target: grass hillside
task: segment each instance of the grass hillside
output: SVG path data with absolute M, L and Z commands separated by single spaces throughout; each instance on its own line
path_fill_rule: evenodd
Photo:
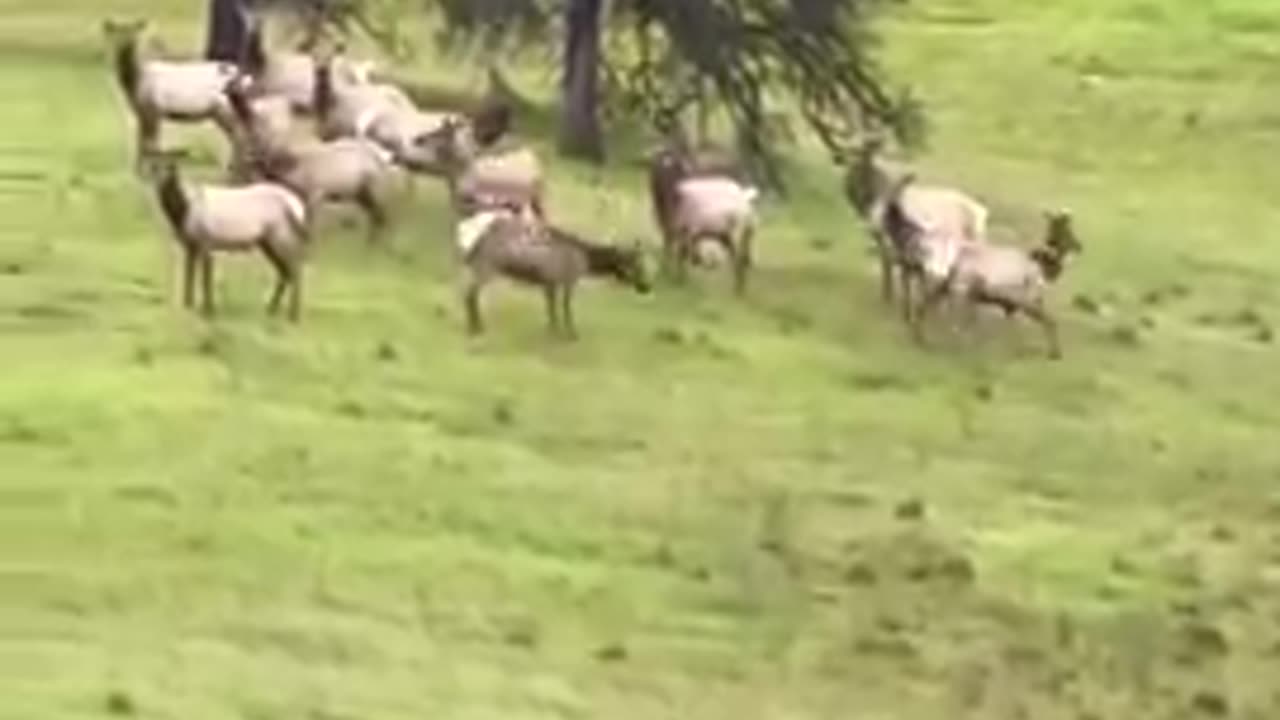
M 538 295 L 501 285 L 488 295 L 489 334 L 464 338 L 441 189 L 423 181 L 402 211 L 392 251 L 370 251 L 344 211 L 329 212 L 309 270 L 302 326 L 266 320 L 267 267 L 256 257 L 219 263 L 220 318 L 210 323 L 177 307 L 177 257 L 152 198 L 131 174 L 129 132 L 97 28 L 105 14 L 153 16 L 169 48 L 196 47 L 202 2 L 0 0 L 0 615 L 0 717 L 220 719 L 561 718 L 1111 720 L 1280 717 L 1280 381 L 1273 327 L 1280 322 L 1280 204 L 1280 5 L 1266 0 L 917 0 L 885 21 L 886 63 L 929 102 L 933 145 L 915 158 L 923 175 L 971 187 L 994 207 L 997 235 L 1013 243 L 1039 233 L 1041 207 L 1070 205 L 1087 250 L 1056 289 L 1067 359 L 1046 363 L 1035 329 L 986 321 L 976 342 L 940 335 L 934 350 L 917 349 L 879 299 L 866 239 L 818 154 L 799 159 L 792 199 L 768 202 L 751 298 L 735 303 L 722 273 L 645 297 L 600 284 L 579 293 L 580 343 L 548 341 Z M 652 237 L 640 170 L 622 158 L 603 171 L 556 162 L 549 209 L 571 226 L 609 238 Z M 212 131 L 191 130 L 171 141 L 219 147 Z M 424 79 L 480 75 L 433 63 Z

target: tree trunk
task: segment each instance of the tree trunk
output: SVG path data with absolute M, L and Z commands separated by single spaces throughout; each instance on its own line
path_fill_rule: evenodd
M 601 27 L 603 0 L 570 0 L 566 10 L 566 39 L 561 94 L 560 148 L 566 154 L 598 162 L 604 158 L 604 145 L 599 112 L 599 69 L 601 58 Z
M 206 59 L 239 63 L 247 40 L 248 28 L 243 0 L 209 0 L 208 7 L 207 36 L 205 55 Z

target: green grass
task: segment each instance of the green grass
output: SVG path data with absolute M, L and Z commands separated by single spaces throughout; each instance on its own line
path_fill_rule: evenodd
M 941 335 L 935 350 L 916 349 L 879 299 L 866 241 L 816 152 L 797 160 L 793 198 L 768 203 L 752 297 L 735 303 L 721 274 L 644 298 L 601 284 L 580 293 L 581 343 L 549 342 L 536 294 L 501 286 L 488 296 L 489 335 L 463 338 L 441 190 L 424 181 L 402 212 L 392 252 L 369 252 L 340 210 L 328 215 L 309 273 L 304 324 L 296 329 L 262 317 L 268 274 L 257 258 L 220 264 L 221 317 L 210 324 L 176 307 L 176 258 L 152 199 L 130 174 L 128 132 L 96 29 L 105 12 L 157 16 L 169 47 L 192 47 L 200 35 L 195 3 L 0 0 L 0 349 L 0 718 L 616 718 L 1119 719 L 1280 716 L 1280 409 L 1273 328 L 1280 291 L 1278 120 L 1280 9 L 1263 0 L 930 0 L 899 10 L 885 22 L 887 64 L 927 99 L 936 131 L 930 149 L 914 158 L 926 176 L 962 184 L 991 202 L 1002 239 L 1038 233 L 1040 207 L 1070 205 L 1088 249 L 1057 290 L 1068 359 L 1045 363 L 1035 331 L 990 320 L 973 343 Z M 605 172 L 556 162 L 550 209 L 572 226 L 616 239 L 651 233 L 640 171 L 622 156 Z M 183 131 L 177 140 L 218 147 L 212 132 Z

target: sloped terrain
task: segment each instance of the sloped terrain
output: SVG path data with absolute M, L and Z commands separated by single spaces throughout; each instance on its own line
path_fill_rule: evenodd
M 1067 359 L 1044 362 L 1036 330 L 985 317 L 976 340 L 940 334 L 934 349 L 917 349 L 879 298 L 866 239 L 817 152 L 797 159 L 792 197 L 768 202 L 751 298 L 735 302 L 721 273 L 645 297 L 599 283 L 579 293 L 580 343 L 548 341 L 537 295 L 504 285 L 488 296 L 489 334 L 463 337 L 441 188 L 424 181 L 403 201 L 391 250 L 369 250 L 344 210 L 328 213 L 309 271 L 304 324 L 295 328 L 263 318 L 267 268 L 255 257 L 220 263 L 221 316 L 210 324 L 176 307 L 176 256 L 151 197 L 130 173 L 128 131 L 97 28 L 106 13 L 155 16 L 169 47 L 193 47 L 200 32 L 196 3 L 0 1 L 0 349 L 0 718 L 662 718 L 1109 719 L 1280 716 L 1280 381 L 1274 372 L 1280 249 L 1274 236 L 1280 141 L 1280 8 L 1264 1 L 933 0 L 898 9 L 884 24 L 888 65 L 927 100 L 936 132 L 917 161 L 923 175 L 970 187 L 994 207 L 998 238 L 1029 243 L 1043 207 L 1071 206 L 1086 250 L 1056 290 Z M 571 226 L 609 238 L 652 237 L 640 169 L 622 154 L 604 171 L 556 162 L 550 209 Z M 431 62 L 415 71 L 432 81 L 480 73 Z M 216 149 L 213 133 L 188 130 L 174 141 Z

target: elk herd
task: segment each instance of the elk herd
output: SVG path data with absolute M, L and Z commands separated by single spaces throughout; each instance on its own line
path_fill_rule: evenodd
M 466 112 L 420 108 L 398 85 L 381 80 L 376 62 L 349 58 L 341 46 L 305 52 L 268 47 L 260 18 L 252 21 L 243 57 L 238 63 L 146 57 L 143 41 L 147 21 L 104 21 L 114 72 L 134 124 L 135 170 L 146 177 L 183 257 L 182 295 L 185 306 L 194 307 L 198 285 L 202 312 L 213 314 L 214 256 L 229 251 L 260 251 L 277 274 L 267 310 L 277 313 L 287 293 L 289 319 L 300 318 L 305 257 L 320 208 L 333 203 L 352 205 L 366 217 L 368 242 L 380 243 L 389 223 L 389 197 L 404 177 L 429 176 L 445 185 L 453 217 L 453 239 L 464 279 L 462 298 L 468 332 L 482 332 L 481 293 L 499 276 L 542 289 L 551 333 L 574 337 L 573 294 L 578 281 L 587 276 L 610 278 L 643 294 L 651 290 L 641 242 L 613 245 L 592 241 L 549 220 L 544 172 L 538 153 L 510 137 L 511 112 L 506 103 L 487 101 Z M 988 208 L 962 190 L 918 181 L 914 172 L 888 162 L 878 136 L 869 135 L 836 154 L 844 169 L 844 195 L 868 227 L 880 260 L 883 299 L 898 302 L 915 337 L 922 342 L 925 316 L 947 298 L 967 307 L 971 320 L 982 304 L 1028 318 L 1043 327 L 1051 357 L 1061 355 L 1056 324 L 1045 300 L 1048 287 L 1060 276 L 1070 255 L 1082 251 L 1067 210 L 1047 212 L 1045 239 L 1034 249 L 991 243 L 987 236 Z M 727 153 L 695 147 L 675 134 L 649 158 L 649 196 L 665 271 L 683 280 L 692 264 L 706 264 L 712 252 L 726 257 L 736 295 L 746 292 L 759 220 L 758 192 Z M 197 182 L 183 176 L 181 151 L 161 148 L 162 127 L 172 123 L 212 123 L 228 141 L 227 177 L 221 182 Z

